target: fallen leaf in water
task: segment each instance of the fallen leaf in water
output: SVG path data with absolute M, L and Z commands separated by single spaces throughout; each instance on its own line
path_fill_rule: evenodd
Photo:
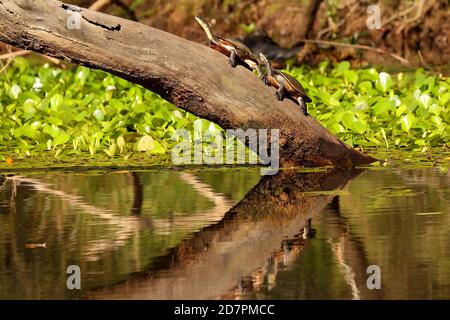
M 46 243 L 27 243 L 26 246 L 27 249 L 44 248 L 46 248 Z
M 12 158 L 11 157 L 7 157 L 6 160 L 6 164 L 9 166 L 13 165 L 13 161 L 14 162 Z

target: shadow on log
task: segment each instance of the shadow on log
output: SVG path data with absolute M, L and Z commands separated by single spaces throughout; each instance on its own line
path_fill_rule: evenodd
M 159 94 L 171 103 L 200 117 L 213 121 L 225 129 L 248 128 L 280 129 L 280 161 L 283 166 L 328 166 L 351 167 L 372 162 L 374 159 L 346 146 L 312 117 L 305 117 L 295 103 L 287 99 L 280 103 L 275 97 L 275 89 L 267 87 L 252 73 L 243 67 L 231 68 L 226 57 L 210 48 L 136 22 L 69 5 L 53 0 L 39 1 L 17 0 L 1 0 L 0 5 L 0 40 L 17 47 L 30 50 L 92 68 L 101 69 L 143 86 Z
M 166 299 L 202 299 L 219 297 L 235 288 L 243 276 L 250 275 L 265 265 L 272 255 L 283 247 L 284 240 L 298 237 L 308 220 L 321 212 L 335 195 L 334 190 L 343 188 L 352 178 L 358 175 L 361 171 L 345 171 L 334 169 L 326 171 L 311 173 L 299 173 L 292 170 L 285 170 L 276 176 L 264 178 L 247 194 L 245 198 L 229 211 L 219 223 L 210 226 L 195 234 L 189 239 L 185 240 L 168 254 L 157 261 L 148 270 L 136 274 L 129 280 L 111 287 L 100 288 L 87 294 L 87 298 L 97 298 Z M 308 240 L 298 246 L 301 251 Z

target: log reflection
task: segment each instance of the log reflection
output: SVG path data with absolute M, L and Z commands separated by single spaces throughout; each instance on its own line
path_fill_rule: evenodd
M 332 191 L 343 188 L 351 179 L 358 175 L 360 171 L 349 172 L 336 170 L 321 172 L 299 173 L 288 169 L 273 177 L 265 177 L 247 194 L 245 198 L 225 214 L 221 221 L 204 229 L 185 240 L 168 254 L 157 261 L 147 271 L 139 273 L 126 282 L 94 291 L 87 295 L 92 298 L 172 299 L 200 299 L 221 297 L 227 292 L 234 292 L 233 288 L 239 288 L 242 279 L 262 270 L 269 260 L 281 255 L 287 263 L 300 253 L 313 234 L 307 227 L 307 235 L 304 240 L 302 229 L 308 225 L 308 220 L 321 212 L 336 194 Z

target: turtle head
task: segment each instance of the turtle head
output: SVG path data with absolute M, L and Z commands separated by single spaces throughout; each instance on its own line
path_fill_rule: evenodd
M 269 66 L 271 66 L 271 63 L 266 56 L 262 53 L 260 53 L 260 58 L 264 64 L 265 64 Z
M 198 22 L 205 32 L 210 42 L 215 43 L 219 42 L 218 41 L 217 37 L 214 35 L 210 26 L 206 19 L 200 16 L 195 16 L 196 21 Z
M 270 60 L 262 53 L 260 53 L 260 58 L 262 62 L 266 67 L 267 68 L 267 72 L 268 74 L 272 74 L 273 70 L 272 68 L 272 64 Z
M 208 21 L 207 23 L 206 19 L 200 16 L 195 16 L 196 21 L 203 27 L 210 27 Z

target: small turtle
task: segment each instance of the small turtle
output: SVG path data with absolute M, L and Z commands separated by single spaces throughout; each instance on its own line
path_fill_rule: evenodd
M 261 53 L 260 56 L 266 67 L 267 76 L 269 84 L 270 85 L 278 89 L 276 95 L 278 100 L 283 100 L 287 93 L 289 97 L 298 102 L 304 114 L 308 115 L 306 103 L 312 101 L 307 95 L 304 89 L 298 80 L 291 76 L 287 74 L 273 68 L 271 63 L 264 54 Z
M 216 36 L 213 32 L 208 22 L 202 17 L 196 16 L 195 18 L 196 20 L 204 30 L 210 42 L 210 47 L 220 52 L 229 57 L 230 65 L 234 68 L 239 63 L 243 65 L 250 70 L 257 70 L 258 75 L 263 82 L 268 86 L 268 81 L 266 76 L 259 66 L 260 62 L 258 58 L 251 51 L 245 44 L 236 39 L 227 39 Z

